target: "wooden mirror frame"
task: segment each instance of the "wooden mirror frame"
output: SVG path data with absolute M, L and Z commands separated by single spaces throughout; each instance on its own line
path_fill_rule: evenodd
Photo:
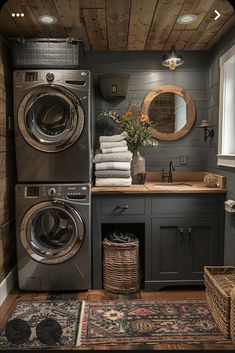
M 154 98 L 163 93 L 169 92 L 174 93 L 182 97 L 186 103 L 188 112 L 187 117 L 187 121 L 183 128 L 178 131 L 174 133 L 162 133 L 158 131 L 154 128 L 151 128 L 151 135 L 158 140 L 164 140 L 169 141 L 178 139 L 187 134 L 191 129 L 195 121 L 196 116 L 195 111 L 195 106 L 192 99 L 186 91 L 181 88 L 177 86 L 171 85 L 163 85 L 165 86 L 160 86 L 150 92 L 145 98 L 142 105 L 142 113 L 148 115 L 148 110 L 151 103 Z

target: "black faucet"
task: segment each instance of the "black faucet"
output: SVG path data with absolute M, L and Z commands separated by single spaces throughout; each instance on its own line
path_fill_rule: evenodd
M 173 162 L 171 160 L 169 164 L 169 169 L 168 173 L 164 172 L 164 168 L 162 171 L 162 180 L 164 183 L 164 179 L 167 178 L 167 182 L 170 183 L 174 182 L 173 181 L 172 175 L 172 171 L 175 171 L 175 167 Z

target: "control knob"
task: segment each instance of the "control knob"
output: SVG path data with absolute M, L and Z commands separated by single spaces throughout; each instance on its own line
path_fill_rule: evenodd
M 54 196 L 56 193 L 56 189 L 54 188 L 50 188 L 48 191 L 48 195 L 50 196 Z
M 50 73 L 47 73 L 46 77 L 47 81 L 51 82 L 55 79 L 55 75 L 53 73 L 49 72 Z

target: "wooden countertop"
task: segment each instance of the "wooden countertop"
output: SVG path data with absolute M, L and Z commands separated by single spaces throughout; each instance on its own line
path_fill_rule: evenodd
M 225 193 L 228 191 L 225 187 L 225 177 L 220 175 L 204 172 L 196 172 L 184 173 L 180 172 L 176 173 L 173 173 L 173 183 L 161 182 L 161 173 L 147 173 L 146 180 L 145 184 L 133 184 L 130 186 L 110 186 L 100 187 L 92 186 L 92 194 L 164 194 L 168 193 L 175 194 L 182 194 L 199 193 L 197 194 L 206 193 Z M 209 187 L 203 180 L 205 176 L 209 174 L 216 177 L 218 183 L 218 187 Z M 180 184 L 191 184 L 187 185 L 180 186 Z
M 170 193 L 174 194 L 177 193 L 205 193 L 226 193 L 228 190 L 216 187 L 209 187 L 204 183 L 196 183 L 191 186 L 185 187 L 169 187 L 165 186 L 161 187 L 159 184 L 156 188 L 156 183 L 147 182 L 143 185 L 134 185 L 122 187 L 123 186 L 111 187 L 100 187 L 92 186 L 92 194 L 145 194 Z

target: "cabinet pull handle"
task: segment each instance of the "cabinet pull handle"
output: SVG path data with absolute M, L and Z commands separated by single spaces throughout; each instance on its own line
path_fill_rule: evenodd
M 182 227 L 178 227 L 178 230 L 180 234 L 179 237 L 180 241 L 184 240 L 183 239 L 183 237 L 185 229 Z
M 191 241 L 191 238 L 192 228 L 190 227 L 186 229 L 187 233 L 187 237 L 188 241 Z
M 116 209 L 120 209 L 123 210 L 123 211 L 128 209 L 129 207 L 129 205 L 122 206 L 118 205 L 117 205 L 115 209 L 116 211 Z

